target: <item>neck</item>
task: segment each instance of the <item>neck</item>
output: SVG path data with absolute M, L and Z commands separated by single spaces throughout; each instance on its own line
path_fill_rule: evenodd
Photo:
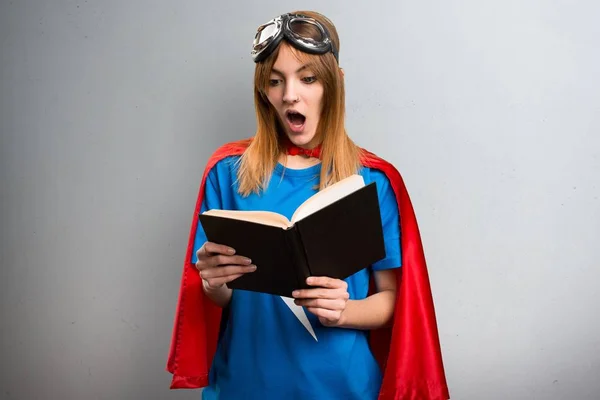
M 279 162 L 287 168 L 294 169 L 302 169 L 311 167 L 320 163 L 322 161 L 316 158 L 309 158 L 302 156 L 296 155 L 294 156 L 285 154 L 281 154 L 279 158 Z
M 310 167 L 320 163 L 321 145 L 316 145 L 310 146 L 310 142 L 306 147 L 300 147 L 294 144 L 286 137 L 283 142 L 284 151 L 281 155 L 279 161 L 281 163 L 288 168 L 295 169 L 300 169 Z

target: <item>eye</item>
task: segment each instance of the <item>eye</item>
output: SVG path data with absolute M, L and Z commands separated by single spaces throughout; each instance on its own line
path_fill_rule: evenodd
M 316 82 L 317 80 L 316 76 L 308 76 L 310 77 L 306 77 L 302 78 L 302 81 L 307 84 L 310 84 Z
M 281 83 L 281 79 L 270 79 L 269 82 L 269 86 L 273 87 L 279 85 Z

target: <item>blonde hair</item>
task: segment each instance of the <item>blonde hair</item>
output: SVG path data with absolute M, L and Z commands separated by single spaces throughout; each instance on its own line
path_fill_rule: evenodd
M 285 151 L 283 144 L 286 136 L 275 110 L 267 98 L 267 94 L 271 71 L 276 60 L 282 45 L 289 46 L 297 57 L 303 62 L 309 63 L 318 80 L 324 87 L 322 102 L 322 109 L 316 133 L 321 145 L 321 170 L 319 190 L 358 172 L 360 165 L 361 150 L 348 136 L 345 127 L 345 91 L 343 77 L 337 61 L 331 52 L 323 55 L 315 55 L 302 52 L 282 41 L 269 57 L 256 64 L 254 79 L 254 100 L 257 119 L 257 131 L 251 143 L 240 159 L 238 172 L 239 194 L 246 196 L 253 192 L 257 193 L 266 188 L 281 153 Z M 340 46 L 338 34 L 331 21 L 319 13 L 308 11 L 298 11 L 297 13 L 314 18 L 326 27 L 330 37 L 339 52 Z M 320 34 L 315 28 L 307 24 L 305 33 L 315 38 Z

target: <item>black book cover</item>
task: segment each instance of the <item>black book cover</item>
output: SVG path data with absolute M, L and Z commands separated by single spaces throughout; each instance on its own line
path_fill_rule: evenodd
M 226 245 L 236 249 L 236 254 L 250 258 L 257 267 L 256 271 L 244 275 L 227 284 L 230 288 L 254 291 L 290 297 L 293 290 L 308 287 L 305 282 L 308 276 L 326 276 L 339 279 L 343 279 L 385 257 L 385 250 L 376 183 L 371 183 L 300 220 L 288 229 L 228 218 L 200 214 L 199 218 L 208 240 L 212 242 Z

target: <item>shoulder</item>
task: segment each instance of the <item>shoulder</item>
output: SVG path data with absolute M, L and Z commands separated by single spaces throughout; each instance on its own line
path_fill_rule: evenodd
M 393 164 L 373 153 L 360 147 L 361 152 L 360 155 L 360 163 L 362 167 L 362 171 L 366 172 L 365 180 L 370 178 L 373 180 L 390 183 L 394 183 L 400 176 L 399 172 Z
M 237 166 L 237 161 L 245 151 L 251 143 L 253 139 L 250 138 L 223 144 L 213 152 L 206 163 L 205 174 L 213 174 L 219 171 L 231 170 Z
M 209 158 L 207 165 L 209 168 L 214 165 L 218 163 L 222 160 L 229 157 L 241 156 L 251 144 L 252 138 L 226 143 L 222 145 L 213 152 Z
M 392 175 L 392 173 L 399 174 L 398 170 L 396 168 L 393 164 L 373 153 L 363 148 L 360 148 L 360 162 L 362 166 L 374 170 L 380 171 L 386 175 Z
M 240 140 L 229 142 L 222 145 L 213 153 L 212 157 L 217 157 L 221 154 L 235 154 L 240 155 L 249 147 L 252 142 L 253 138 L 248 138 Z
M 399 171 L 393 164 L 371 152 L 360 147 L 361 152 L 360 157 L 360 162 L 363 169 L 367 169 L 374 177 L 381 179 L 389 184 L 392 188 L 394 192 L 402 192 L 406 191 L 403 179 Z

